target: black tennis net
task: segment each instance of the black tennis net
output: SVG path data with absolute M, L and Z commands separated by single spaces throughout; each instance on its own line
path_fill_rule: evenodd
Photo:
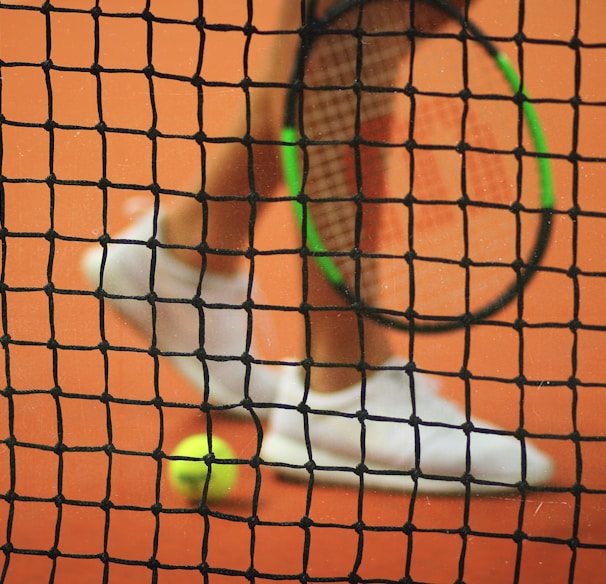
M 2 379 L 0 383 L 0 582 L 266 582 L 599 582 L 606 563 L 606 484 L 601 472 L 606 442 L 601 416 L 606 399 L 606 270 L 604 201 L 606 104 L 602 87 L 606 47 L 599 4 L 585 0 L 555 5 L 547 0 L 456 3 L 463 19 L 451 33 L 422 18 L 428 4 L 391 1 L 354 3 L 359 26 L 339 25 L 334 36 L 351 36 L 360 75 L 365 48 L 382 35 L 365 33 L 362 13 L 400 3 L 407 19 L 387 31 L 408 43 L 434 43 L 438 69 L 449 52 L 461 56 L 460 85 L 426 89 L 424 77 L 389 80 L 373 93 L 415 102 L 418 118 L 397 121 L 408 133 L 399 141 L 358 129 L 344 144 L 354 152 L 351 249 L 314 249 L 306 226 L 315 147 L 335 146 L 322 132 L 294 137 L 303 155 L 299 194 L 286 190 L 278 156 L 291 137 L 280 136 L 285 95 L 295 86 L 304 94 L 306 77 L 289 77 L 300 40 L 314 38 L 321 26 L 304 24 L 309 8 L 300 0 L 186 0 L 171 3 L 158 0 L 0 1 L 0 294 Z M 490 174 L 509 164 L 513 200 L 479 205 L 510 238 L 509 257 L 482 259 L 480 268 L 524 281 L 524 224 L 536 225 L 543 208 L 526 203 L 524 169 L 537 159 L 548 161 L 556 195 L 549 213 L 550 241 L 528 286 L 519 286 L 504 309 L 477 317 L 456 317 L 455 331 L 425 334 L 422 325 L 436 321 L 434 304 L 422 305 L 424 265 L 459 271 L 462 313 L 470 306 L 473 253 L 473 192 L 462 192 L 475 157 L 488 159 Z M 224 500 L 188 503 L 168 483 L 169 465 L 177 441 L 196 433 L 228 439 L 236 454 L 213 465 L 236 464 L 240 479 Z M 473 449 L 463 453 L 463 467 L 452 472 L 426 471 L 423 435 L 440 428 L 474 440 L 503 438 L 519 444 L 521 472 L 519 479 L 474 476 Z M 403 308 L 394 310 L 390 295 L 383 313 L 404 316 L 412 325 L 404 332 L 372 322 L 359 296 L 361 266 L 369 259 L 405 262 L 413 281 Z M 413 397 L 429 378 L 441 387 L 439 409 L 455 404 L 464 418 L 427 421 L 414 405 L 408 414 L 372 410 L 373 377 L 395 375 Z M 437 181 L 421 188 L 406 174 L 407 192 L 398 198 L 364 199 L 364 153 L 375 147 L 406 153 L 414 171 Z M 507 56 L 529 94 L 473 96 L 475 80 L 468 59 L 479 33 Z M 399 257 L 383 249 L 364 255 L 364 210 L 385 203 L 405 213 L 409 225 Z M 483 98 L 514 119 L 506 143 L 465 143 L 466 122 Z M 414 453 L 410 465 L 393 468 L 372 460 L 374 426 L 410 428 Z M 315 256 L 350 261 L 359 282 L 343 301 L 315 265 Z M 422 127 L 447 125 L 446 106 L 423 118 L 428 98 L 458 107 L 457 143 L 423 133 Z M 354 379 L 361 391 L 356 407 L 319 399 L 313 388 Z M 548 148 L 532 147 L 520 127 L 526 102 L 540 119 Z M 529 442 L 553 459 L 554 476 L 544 483 L 531 480 Z M 327 76 L 315 92 L 356 94 L 358 106 L 368 88 L 355 81 L 349 88 Z M 359 449 L 357 460 L 319 455 L 326 445 L 339 444 L 346 433 Z M 294 417 L 301 430 L 291 458 L 271 424 L 289 426 Z M 456 198 L 443 197 L 435 160 L 452 169 Z M 413 234 L 434 221 L 439 246 L 423 248 Z M 463 234 L 456 258 L 447 251 L 453 213 Z M 272 391 L 274 375 L 285 370 L 289 390 Z M 308 205 L 298 224 L 293 199 Z M 302 105 L 294 130 L 306 130 Z M 382 362 L 384 344 L 398 357 Z M 328 432 L 319 448 L 314 433 Z M 507 214 L 510 231 L 497 224 Z M 328 431 L 314 424 L 328 418 Z

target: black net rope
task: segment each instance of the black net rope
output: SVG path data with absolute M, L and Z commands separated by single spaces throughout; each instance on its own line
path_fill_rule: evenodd
M 567 551 L 569 558 L 562 582 L 575 582 L 575 566 L 582 551 L 606 552 L 605 540 L 582 538 L 581 523 L 589 496 L 606 496 L 606 486 L 584 485 L 585 447 L 606 442 L 603 435 L 585 434 L 577 422 L 582 391 L 606 391 L 606 379 L 586 379 L 578 372 L 583 333 L 606 334 L 605 320 L 586 319 L 583 292 L 589 280 L 599 288 L 606 277 L 603 266 L 593 270 L 577 258 L 584 220 L 606 225 L 606 209 L 586 208 L 578 189 L 583 166 L 606 164 L 604 152 L 584 156 L 578 147 L 582 107 L 604 107 L 606 102 L 581 97 L 581 53 L 606 48 L 606 43 L 584 43 L 578 21 L 583 2 L 576 2 L 577 20 L 572 40 L 529 38 L 524 33 L 524 2 L 519 2 L 518 34 L 498 40 L 517 49 L 523 73 L 525 45 L 568 50 L 572 58 L 574 93 L 567 97 L 541 97 L 536 103 L 573 109 L 570 150 L 551 154 L 555 164 L 567 165 L 571 178 L 568 206 L 554 209 L 554 220 L 570 225 L 569 266 L 542 264 L 540 273 L 568 279 L 572 291 L 568 317 L 562 321 L 528 322 L 525 317 L 525 296 L 519 295 L 514 318 L 498 317 L 486 326 L 515 337 L 518 350 L 515 376 L 501 376 L 497 370 L 474 375 L 471 364 L 472 326 L 462 332 L 464 348 L 457 371 L 423 369 L 413 364 L 418 334 L 408 336 L 409 370 L 461 381 L 468 404 L 474 382 L 507 385 L 519 396 L 517 438 L 569 444 L 574 456 L 574 479 L 568 485 L 518 491 L 518 518 L 513 530 L 498 533 L 476 530 L 470 520 L 473 498 L 463 497 L 461 526 L 427 527 L 415 525 L 415 510 L 424 501 L 413 492 L 407 504 L 407 518 L 397 524 L 378 526 L 364 521 L 368 494 L 356 489 L 357 520 L 347 523 L 314 518 L 315 492 L 313 465 L 308 465 L 310 478 L 306 487 L 304 511 L 301 520 L 266 520 L 259 508 L 263 475 L 272 465 L 262 460 L 258 447 L 250 458 L 236 461 L 241 467 L 252 470 L 252 504 L 246 512 L 204 505 L 192 508 L 170 506 L 163 501 L 167 459 L 168 421 L 176 411 L 197 412 L 211 434 L 218 409 L 248 408 L 261 443 L 263 428 L 246 388 L 243 402 L 217 408 L 206 400 L 186 402 L 163 394 L 160 380 L 166 352 L 153 341 L 147 346 L 118 342 L 106 331 L 111 295 L 103 290 L 79 289 L 59 271 L 66 270 L 65 256 L 75 258 L 89 245 L 105 248 L 118 241 L 110 221 L 116 193 L 147 195 L 157 216 L 166 199 L 196 198 L 204 210 L 211 201 L 234 202 L 239 197 L 217 196 L 204 191 L 206 150 L 210 145 L 236 143 L 248 150 L 250 224 L 244 249 L 218 249 L 205 243 L 206 224 L 202 227 L 201 244 L 180 247 L 199 253 L 203 261 L 201 281 L 210 255 L 241 256 L 247 263 L 250 280 L 247 300 L 238 308 L 247 314 L 249 336 L 259 312 L 302 314 L 307 358 L 299 361 L 308 375 L 314 366 L 335 367 L 341 364 L 313 362 L 310 313 L 316 309 L 305 299 L 311 261 L 305 248 L 258 250 L 256 230 L 260 205 L 287 202 L 289 197 L 264 194 L 256 176 L 255 148 L 273 143 L 256 139 L 251 122 L 251 91 L 256 88 L 286 88 L 283 84 L 256 83 L 248 69 L 248 53 L 258 37 L 294 35 L 297 31 L 263 30 L 256 27 L 254 0 L 247 0 L 248 21 L 238 25 L 207 21 L 205 1 L 199 1 L 191 18 L 170 18 L 165 7 L 156 16 L 151 0 L 138 12 L 121 12 L 99 0 L 88 9 L 70 7 L 70 2 L 0 3 L 0 31 L 18 20 L 35 23 L 36 44 L 43 47 L 43 58 L 21 60 L 19 51 L 0 44 L 0 296 L 3 385 L 0 391 L 0 500 L 3 522 L 0 526 L 0 582 L 20 582 L 15 572 L 22 560 L 46 559 L 49 568 L 41 581 L 61 582 L 62 561 L 78 561 L 84 574 L 90 565 L 101 566 L 100 581 L 112 583 L 118 566 L 146 568 L 151 582 L 166 582 L 172 573 L 197 574 L 200 582 L 212 582 L 221 575 L 236 581 L 289 581 L 378 582 L 397 581 L 357 575 L 363 561 L 365 541 L 377 534 L 402 534 L 400 582 L 414 582 L 415 542 L 426 533 L 456 536 L 460 541 L 455 582 L 464 583 L 468 548 L 474 538 L 488 538 L 495 547 L 507 542 L 517 547 L 510 582 L 521 582 L 528 544 L 548 544 Z M 289 306 L 258 302 L 251 292 L 257 261 L 271 255 L 302 259 L 303 304 Z M 540 433 L 524 429 L 525 399 L 529 386 L 569 390 L 569 432 Z M 150 127 L 125 127 L 109 120 L 103 97 L 106 85 L 122 75 L 135 75 L 147 92 L 141 98 L 150 112 Z M 528 336 L 536 332 L 568 331 L 572 340 L 567 358 L 567 375 L 544 379 L 529 374 L 525 348 Z M 323 530 L 355 534 L 357 541 L 353 562 L 340 578 L 308 574 L 315 534 Z M 218 135 L 206 131 L 205 92 L 220 89 L 242 91 L 248 123 L 245 136 Z M 269 529 L 293 528 L 302 532 L 302 554 L 289 574 L 264 572 L 256 556 L 260 534 Z M 528 498 L 537 493 L 568 494 L 574 503 L 565 535 L 546 536 L 527 534 Z M 156 101 L 156 87 L 164 81 L 195 88 L 197 128 L 186 132 L 165 132 L 163 114 Z M 208 34 L 244 37 L 242 81 L 220 81 L 203 75 Z M 202 170 L 202 191 L 197 193 L 162 183 L 162 153 L 171 139 L 195 148 Z M 194 515 L 201 519 L 200 563 L 170 563 L 160 553 L 163 530 L 171 520 Z M 125 66 L 105 65 L 101 57 L 103 30 L 109 25 L 144 27 L 146 62 L 134 67 L 128 54 L 124 55 Z M 200 40 L 187 74 L 171 72 L 156 62 L 154 44 L 160 27 L 178 27 Z M 62 76 L 73 76 L 95 99 L 94 123 L 78 124 L 56 122 L 56 82 Z M 103 232 L 91 236 L 65 228 L 63 189 L 90 190 L 102 196 L 95 200 Z M 97 552 L 73 553 L 62 550 L 62 534 L 74 509 L 102 513 Z M 146 408 L 154 422 L 155 448 L 125 446 L 112 424 L 120 407 Z M 81 133 L 97 147 L 99 177 L 65 173 L 60 153 L 65 133 Z M 132 359 L 134 368 L 142 357 L 152 361 L 151 389 L 146 398 L 129 396 L 118 391 L 111 364 L 118 353 Z M 153 501 L 116 502 L 116 478 L 124 459 L 147 464 Z M 146 517 L 151 544 L 142 555 L 125 554 L 115 543 L 114 519 L 117 511 Z M 55 56 L 66 20 L 90 29 L 93 60 L 87 66 L 62 64 Z M 89 408 L 102 413 L 104 442 L 82 446 L 64 425 L 65 410 L 76 402 L 83 418 Z M 101 481 L 79 499 L 63 487 L 77 453 L 97 457 L 105 470 Z M 248 565 L 240 570 L 215 561 L 219 523 L 247 533 Z M 92 392 L 64 388 L 65 368 L 91 352 L 100 355 L 101 376 Z M 135 154 L 126 163 L 145 167 L 145 180 L 114 180 L 113 140 L 126 137 L 136 139 Z M 45 546 L 16 535 L 28 508 L 43 506 L 55 520 Z M 66 342 L 70 301 L 97 307 L 93 319 L 84 326 L 101 339 L 95 342 Z M 33 442 L 23 428 L 23 403 L 39 397 L 50 400 L 53 420 L 32 416 L 28 424 L 49 428 L 56 441 Z M 35 77 L 39 102 L 46 104 L 44 115 L 30 121 L 13 115 L 17 86 Z M 242 361 L 250 373 L 259 364 L 279 365 L 281 361 L 252 354 L 249 337 L 242 355 L 224 357 L 197 351 L 204 375 L 208 375 L 206 361 Z M 45 219 L 19 222 L 11 205 L 29 188 L 39 194 Z M 20 464 L 21 458 L 45 464 L 51 487 L 23 493 L 19 485 L 34 463 Z M 43 154 L 36 164 L 17 166 L 12 153 L 32 141 Z M 48 367 L 52 374 L 41 381 L 22 382 L 21 370 Z M 14 276 L 19 264 L 37 256 L 32 278 Z M 146 243 L 154 263 L 157 252 L 170 246 L 157 239 L 157 230 Z M 155 322 L 156 306 L 167 300 L 149 293 L 150 319 Z M 372 369 L 362 361 L 345 365 L 360 369 L 363 377 Z M 42 212 L 26 202 L 21 207 L 37 216 Z M 195 303 L 203 320 L 204 302 Z M 362 486 L 365 469 L 357 468 Z M 364 319 L 360 318 L 359 330 L 363 337 Z M 306 12 L 293 0 L 294 10 Z M 35 322 L 29 329 L 20 323 Z M 83 99 L 76 90 L 73 100 Z

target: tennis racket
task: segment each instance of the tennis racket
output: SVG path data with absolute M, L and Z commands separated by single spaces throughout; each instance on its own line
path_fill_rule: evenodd
M 315 15 L 315 2 L 311 2 L 287 96 L 282 137 L 282 155 L 285 178 L 302 234 L 302 247 L 343 297 L 366 316 L 393 328 L 423 332 L 439 332 L 483 322 L 517 298 L 537 269 L 549 241 L 554 200 L 553 180 L 547 145 L 537 112 L 521 83 L 515 68 L 501 51 L 457 9 L 442 0 L 351 0 L 335 3 L 323 15 Z

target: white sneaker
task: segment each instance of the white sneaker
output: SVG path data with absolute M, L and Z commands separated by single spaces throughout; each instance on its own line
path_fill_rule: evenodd
M 394 358 L 385 364 L 386 369 L 369 376 L 365 388 L 363 409 L 361 386 L 357 385 L 329 395 L 310 390 L 305 397 L 301 366 L 288 367 L 280 383 L 276 400 L 277 404 L 270 417 L 269 430 L 263 441 L 262 456 L 264 461 L 278 464 L 277 471 L 287 477 L 309 480 L 309 469 L 314 468 L 314 480 L 326 483 L 360 485 L 360 475 L 356 471 L 362 463 L 367 467 L 363 475 L 365 488 L 411 492 L 417 480 L 418 493 L 465 494 L 464 475 L 468 472 L 472 493 L 489 494 L 511 489 L 524 480 L 531 486 L 543 484 L 552 477 L 553 467 L 551 460 L 529 443 L 518 439 L 481 420 L 472 420 L 473 428 L 468 437 L 461 426 L 467 423 L 465 414 L 459 406 L 439 396 L 435 383 L 421 375 L 414 375 L 414 390 L 401 360 Z M 413 423 L 413 414 L 418 418 L 418 424 Z
M 202 393 L 211 404 L 218 406 L 232 406 L 240 403 L 247 395 L 256 403 L 272 402 L 275 394 L 277 378 L 266 367 L 256 364 L 250 365 L 250 379 L 247 375 L 247 367 L 239 358 L 246 352 L 249 313 L 241 306 L 248 298 L 248 278 L 246 274 L 224 275 L 207 272 L 201 276 L 201 272 L 179 261 L 166 248 L 156 247 L 154 253 L 147 243 L 154 235 L 154 214 L 147 214 L 118 236 L 117 241 L 108 244 L 106 258 L 102 246 L 90 249 L 83 258 L 83 269 L 90 282 L 104 291 L 113 306 L 125 316 L 148 340 L 152 347 L 155 332 L 155 346 L 169 357 L 177 369 Z M 232 413 L 246 415 L 249 411 L 243 407 L 229 408 Z M 207 358 L 194 355 L 201 347 Z M 152 290 L 157 299 L 151 303 L 148 299 Z M 261 417 L 267 410 L 259 407 L 256 411 Z M 162 241 L 161 228 L 154 238 Z M 201 300 L 205 305 L 196 307 L 193 302 Z

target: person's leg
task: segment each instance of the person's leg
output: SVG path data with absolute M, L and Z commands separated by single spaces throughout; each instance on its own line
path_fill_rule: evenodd
M 309 369 L 310 383 L 314 390 L 323 393 L 334 392 L 361 382 L 360 366 L 365 363 L 371 366 L 380 366 L 393 355 L 386 328 L 370 320 L 361 317 L 349 307 L 345 305 L 343 299 L 315 266 L 310 266 L 309 294 L 307 300 L 310 307 L 306 312 L 306 325 L 305 354 L 316 364 Z
M 193 198 L 179 200 L 169 208 L 164 219 L 164 232 L 168 243 L 184 246 L 197 246 L 203 240 L 210 249 L 244 250 L 250 225 L 251 211 L 249 196 L 253 191 L 264 197 L 271 196 L 282 180 L 282 173 L 279 148 L 276 144 L 279 139 L 284 106 L 284 89 L 272 85 L 287 83 L 295 57 L 298 38 L 296 34 L 277 34 L 268 42 L 266 54 L 257 56 L 256 62 L 249 73 L 255 84 L 265 84 L 267 87 L 249 87 L 248 92 L 248 105 L 231 112 L 230 123 L 226 125 L 224 136 L 236 141 L 209 144 L 203 171 L 193 176 L 186 187 L 193 192 L 205 193 L 204 204 Z M 279 13 L 277 27 L 279 31 L 296 31 L 301 25 L 302 14 L 299 3 L 291 0 L 283 0 L 274 4 Z M 205 267 L 211 272 L 232 273 L 243 269 L 242 257 L 209 253 L 204 256 Z M 175 257 L 196 268 L 201 267 L 202 257 L 199 253 L 181 249 L 174 249 Z M 244 142 L 245 136 L 253 139 L 248 146 Z
M 466 408 L 440 395 L 438 383 L 427 375 L 416 373 L 414 364 L 394 353 L 385 327 L 358 315 L 342 305 L 342 301 L 320 275 L 309 283 L 314 290 L 310 296 L 305 360 L 285 367 L 263 442 L 262 457 L 269 464 L 278 464 L 277 471 L 284 476 L 300 480 L 313 480 L 319 483 L 340 484 L 408 492 L 415 489 L 424 494 L 464 495 L 467 491 L 462 478 L 466 474 L 472 494 L 493 494 L 513 490 L 523 481 L 535 487 L 550 481 L 553 471 L 553 462 L 530 442 L 513 437 L 513 430 L 507 431 L 467 413 Z
M 206 164 L 203 191 L 214 197 L 241 197 L 242 200 L 206 200 L 203 207 L 196 199 L 183 199 L 172 206 L 163 218 L 164 238 L 167 244 L 182 246 L 173 250 L 173 255 L 198 270 L 202 260 L 201 254 L 185 248 L 199 246 L 204 231 L 204 240 L 210 249 L 243 250 L 249 229 L 251 208 L 247 198 L 253 189 L 266 196 L 274 191 L 282 180 L 279 149 L 266 145 L 255 145 L 248 148 L 237 141 L 213 148 L 214 155 Z M 341 389 L 359 381 L 360 373 L 352 366 L 363 360 L 378 366 L 390 357 L 391 351 L 381 327 L 369 321 L 361 322 L 357 315 L 345 307 L 343 311 L 321 310 L 324 305 L 340 306 L 344 301 L 312 265 L 308 301 L 321 308 L 309 312 L 311 356 L 319 362 L 348 364 L 344 367 L 313 367 L 314 387 L 323 392 Z M 274 142 L 278 139 L 283 108 L 284 91 L 261 89 L 250 93 L 250 121 L 243 115 L 235 118 L 226 135 L 232 137 L 241 137 L 248 133 L 260 142 Z M 273 49 L 267 56 L 256 80 L 265 83 L 284 83 L 288 79 L 296 45 L 282 38 L 274 43 Z M 205 267 L 211 272 L 233 274 L 242 271 L 243 264 L 241 256 L 209 253 L 205 255 Z M 280 30 L 294 30 L 300 25 L 301 11 L 292 3 L 285 2 L 279 26 Z M 321 11 L 333 1 L 323 0 L 317 7 Z M 201 190 L 201 185 L 194 183 L 193 190 Z M 363 356 L 362 340 L 366 340 Z M 254 175 L 250 172 L 251 164 L 254 168 Z M 343 338 L 351 340 L 343 344 Z
M 401 475 L 419 467 L 426 473 L 461 476 L 468 461 L 467 437 L 460 426 L 468 421 L 462 411 L 438 395 L 431 381 L 414 373 L 405 360 L 393 356 L 385 330 L 352 312 L 313 267 L 309 270 L 307 325 L 305 360 L 286 367 L 277 387 L 258 365 L 247 365 L 238 358 L 251 350 L 247 339 L 252 319 L 241 306 L 248 296 L 248 275 L 243 258 L 220 254 L 218 250 L 244 250 L 251 212 L 247 197 L 252 190 L 268 195 L 281 179 L 278 148 L 257 144 L 252 150 L 239 143 L 225 145 L 206 165 L 203 182 L 192 185 L 192 193 L 201 188 L 203 203 L 191 197 L 172 207 L 156 221 L 152 216 L 107 246 L 99 246 L 87 259 L 88 271 L 117 305 L 163 352 L 172 353 L 174 362 L 212 404 L 238 404 L 247 394 L 253 401 L 275 403 L 261 452 L 264 459 L 302 467 L 312 459 L 315 464 L 351 468 L 363 462 L 376 472 L 366 475 L 367 485 L 399 489 L 411 487 L 410 475 Z M 472 433 L 470 471 L 489 481 L 513 482 L 521 478 L 522 448 L 516 439 L 493 434 L 491 425 L 473 420 L 489 433 Z M 243 137 L 249 129 L 254 140 L 275 139 L 282 112 L 282 91 L 251 92 L 250 129 L 242 117 L 228 133 Z M 273 82 L 285 80 L 288 68 L 274 62 L 291 65 L 291 49 L 279 44 L 261 75 Z M 543 481 L 550 473 L 550 462 L 530 447 L 526 447 L 529 482 Z M 296 29 L 300 17 L 299 2 L 284 0 L 284 29 Z M 356 473 L 339 470 L 317 472 L 317 478 L 335 482 L 357 481 Z M 435 490 L 456 491 L 451 481 L 434 481 Z M 198 246 L 202 241 L 210 248 L 206 254 L 182 247 Z M 160 247 L 146 244 L 155 232 Z M 230 196 L 236 200 L 208 200 L 212 197 Z M 428 424 L 416 425 L 417 415 Z M 241 407 L 231 411 L 247 412 Z
M 536 485 L 550 479 L 552 462 L 534 447 L 517 439 L 487 422 L 468 417 L 463 408 L 440 396 L 436 383 L 428 377 L 416 373 L 414 364 L 394 354 L 387 329 L 359 315 L 348 306 L 309 259 L 303 284 L 306 327 L 305 360 L 286 367 L 280 384 L 261 453 L 267 463 L 278 463 L 278 472 L 296 478 L 309 479 L 311 472 L 314 481 L 359 485 L 362 479 L 367 488 L 386 488 L 409 492 L 417 485 L 421 492 L 464 494 L 465 488 L 459 479 L 467 472 L 475 478 L 474 492 L 497 492 L 524 480 Z M 439 26 L 439 13 L 422 11 L 426 4 L 417 3 L 417 22 L 431 28 Z M 405 15 L 408 3 L 401 1 L 402 10 Z M 372 10 L 372 2 L 365 9 Z
M 202 181 L 200 176 L 193 177 L 189 189 L 193 192 L 203 192 L 203 203 L 193 198 L 182 199 L 172 204 L 164 218 L 165 237 L 169 244 L 184 246 L 197 246 L 203 240 L 211 251 L 205 255 L 206 269 L 216 272 L 234 272 L 242 269 L 242 256 L 212 253 L 213 250 L 234 250 L 243 251 L 246 243 L 251 217 L 250 193 L 255 192 L 266 198 L 272 194 L 280 183 L 282 175 L 278 148 L 274 145 L 260 144 L 245 145 L 237 141 L 224 144 L 215 144 L 208 146 L 212 156 L 206 158 Z M 282 91 L 274 89 L 251 89 L 250 94 L 250 121 L 245 120 L 245 111 L 234 118 L 232 125 L 226 128 L 225 135 L 238 140 L 249 134 L 257 142 L 276 142 L 278 134 L 278 120 L 282 107 Z M 268 83 L 286 82 L 287 77 L 285 61 L 279 69 L 270 65 L 277 60 L 271 54 L 257 81 Z M 186 263 L 199 268 L 202 262 L 201 254 L 183 249 L 174 249 L 175 256 Z M 274 51 L 288 50 L 290 44 L 277 40 Z
M 272 401 L 277 380 L 265 367 L 247 363 L 249 357 L 260 358 L 250 340 L 260 328 L 257 310 L 250 312 L 241 307 L 249 297 L 249 269 L 243 256 L 250 227 L 251 207 L 248 198 L 253 191 L 264 197 L 270 196 L 281 179 L 278 147 L 257 142 L 275 141 L 282 113 L 282 90 L 278 88 L 250 88 L 247 117 L 246 107 L 232 113 L 231 124 L 224 133 L 232 142 L 206 145 L 204 165 L 183 187 L 193 194 L 162 205 L 157 216 L 151 210 L 106 244 L 95 246 L 84 257 L 84 269 L 89 279 L 124 316 L 141 331 L 150 344 L 169 356 L 176 368 L 214 405 L 237 405 L 247 396 L 256 402 Z M 293 60 L 289 53 L 296 46 L 290 37 L 277 34 L 264 60 L 251 71 L 253 81 L 268 84 L 285 83 Z M 288 28 L 294 30 L 298 26 L 296 12 L 289 17 Z M 243 407 L 235 407 L 231 412 L 247 414 Z M 282 5 L 285 15 L 291 1 L 285 0 Z M 251 143 L 245 144 L 244 136 L 251 137 Z

